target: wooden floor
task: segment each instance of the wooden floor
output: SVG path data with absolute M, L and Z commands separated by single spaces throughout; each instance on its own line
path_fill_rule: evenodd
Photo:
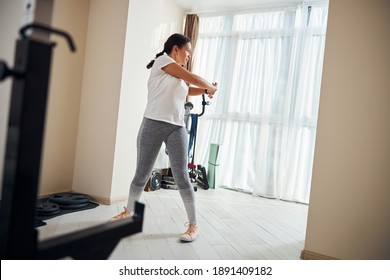
M 110 259 L 119 260 L 212 260 L 298 260 L 304 245 L 307 218 L 308 206 L 294 203 L 256 197 L 249 194 L 220 188 L 206 190 L 200 189 L 196 192 L 198 219 L 200 230 L 199 238 L 195 242 L 189 243 L 181 243 L 178 238 L 185 230 L 186 216 L 178 190 L 160 190 L 153 192 L 144 192 L 141 200 L 146 206 L 142 233 L 135 234 L 123 239 L 112 253 Z M 103 223 L 121 211 L 126 201 L 113 205 L 100 205 L 96 208 L 64 215 L 44 221 L 48 224 L 39 228 L 39 239 L 44 239 Z

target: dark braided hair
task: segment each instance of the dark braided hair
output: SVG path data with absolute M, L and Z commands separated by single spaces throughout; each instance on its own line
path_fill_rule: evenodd
M 153 66 L 155 60 L 157 58 L 165 53 L 169 54 L 172 50 L 172 49 L 175 45 L 181 48 L 191 40 L 187 37 L 181 34 L 177 33 L 175 33 L 170 36 L 165 43 L 163 51 L 160 52 L 156 54 L 156 58 L 150 61 L 150 63 L 146 66 L 148 70 L 149 69 Z

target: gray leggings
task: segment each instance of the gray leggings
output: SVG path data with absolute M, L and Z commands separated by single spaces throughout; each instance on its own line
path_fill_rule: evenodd
M 186 210 L 188 219 L 190 223 L 196 223 L 195 202 L 195 196 L 194 189 L 189 179 L 188 164 L 188 136 L 185 127 L 183 127 L 160 121 L 144 118 L 139 131 L 137 139 L 137 166 L 135 175 L 130 186 L 128 202 L 128 207 L 129 211 L 134 210 L 134 203 L 139 200 L 147 182 L 151 175 L 157 157 L 163 142 L 165 142 L 169 157 L 173 177 L 177 186 Z

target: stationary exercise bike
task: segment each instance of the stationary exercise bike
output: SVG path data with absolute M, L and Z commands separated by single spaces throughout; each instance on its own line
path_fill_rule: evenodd
M 194 164 L 198 119 L 200 117 L 204 114 L 205 110 L 205 106 L 211 103 L 205 101 L 205 97 L 206 96 L 202 95 L 202 110 L 200 114 L 192 114 L 191 111 L 195 106 L 190 102 L 185 103 L 185 121 L 188 134 L 189 132 L 188 155 L 189 161 L 188 166 L 190 180 L 192 183 L 196 192 L 198 186 L 206 190 L 209 188 L 209 184 L 205 167 L 199 164 L 198 165 Z M 170 169 L 168 169 L 168 174 L 162 174 L 161 172 L 155 171 L 152 174 L 150 180 L 150 190 L 153 191 L 157 190 L 161 188 L 166 189 L 178 189 L 177 185 L 176 185 Z M 165 154 L 168 154 L 167 149 Z

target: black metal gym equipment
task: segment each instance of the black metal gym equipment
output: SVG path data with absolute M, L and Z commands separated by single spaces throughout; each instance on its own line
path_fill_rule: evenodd
M 76 51 L 71 37 L 66 32 L 43 25 L 34 23 L 27 25 L 20 29 L 20 37 L 17 41 L 14 65 L 14 69 L 9 69 L 4 61 L 0 61 L 0 81 L 9 76 L 13 76 L 13 82 L 6 143 L 0 216 L 0 253 L 1 259 L 59 259 L 63 258 L 84 259 L 104 259 L 108 258 L 120 239 L 128 235 L 142 231 L 144 204 L 137 203 L 135 209 L 135 215 L 130 219 L 107 223 L 72 233 L 41 241 L 38 240 L 38 233 L 35 227 L 39 176 L 41 164 L 41 157 L 46 110 L 46 105 L 51 64 L 52 51 L 55 46 L 54 42 L 43 42 L 27 36 L 27 30 L 33 28 L 44 32 L 56 34 L 65 37 L 71 50 Z M 53 205 L 51 211 L 58 211 L 57 207 Z M 47 204 L 41 208 L 51 208 Z
M 198 122 L 198 118 L 202 116 L 205 112 L 205 106 L 211 104 L 205 101 L 205 96 L 203 93 L 202 98 L 202 110 L 200 114 L 191 114 L 190 112 L 194 107 L 192 103 L 188 101 L 185 105 L 186 117 L 185 121 L 187 126 L 191 126 L 188 132 L 190 136 L 189 139 L 188 156 L 190 160 L 188 164 L 189 171 L 189 175 L 190 179 L 194 186 L 194 190 L 197 191 L 197 185 L 206 190 L 210 187 L 209 186 L 207 175 L 205 167 L 199 164 L 197 165 L 194 164 L 195 155 L 196 139 Z M 175 183 L 173 176 L 170 174 L 161 174 L 160 172 L 154 171 L 151 176 L 150 181 L 150 190 L 154 191 L 161 188 L 166 189 L 178 189 Z

